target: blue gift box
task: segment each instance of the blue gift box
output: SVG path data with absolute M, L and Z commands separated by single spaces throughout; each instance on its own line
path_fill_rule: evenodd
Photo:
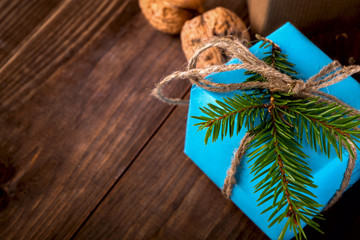
M 206 146 L 204 140 L 206 130 L 198 131 L 194 124 L 200 122 L 190 116 L 203 116 L 199 108 L 226 97 L 232 97 L 235 93 L 242 94 L 238 91 L 227 93 L 216 93 L 207 91 L 194 85 L 191 90 L 188 118 L 184 151 L 192 160 L 218 187 L 222 188 L 226 174 L 231 162 L 232 158 L 247 130 L 243 128 L 240 133 L 231 138 L 227 137 L 222 141 L 210 142 Z M 294 70 L 300 73 L 296 76 L 301 79 L 307 79 L 319 72 L 321 68 L 333 61 L 318 48 L 291 24 L 287 23 L 267 37 L 280 46 L 282 53 L 288 55 L 288 60 L 295 64 Z M 317 197 L 318 204 L 326 205 L 334 194 L 339 188 L 347 166 L 348 152 L 343 150 L 343 162 L 332 152 L 330 158 L 319 152 L 312 150 L 305 140 L 303 144 L 303 150 L 310 157 L 307 161 L 313 171 L 314 181 L 318 188 L 310 189 Z M 259 214 L 269 206 L 270 202 L 259 207 L 257 202 L 260 192 L 254 194 L 254 187 L 260 180 L 250 182 L 253 177 L 250 173 L 249 164 L 246 158 L 242 160 L 237 173 L 237 183 L 234 188 L 231 199 L 270 239 L 277 239 L 286 221 L 268 228 L 269 222 L 267 221 L 271 213 Z M 356 97 L 360 90 L 360 85 L 350 77 L 345 80 L 322 90 L 335 96 L 355 108 L 360 110 L 360 102 Z M 214 82 L 229 83 L 238 83 L 244 81 L 248 76 L 244 75 L 244 70 L 236 70 L 234 71 L 210 74 L 207 78 Z M 357 161 L 349 186 L 353 185 L 360 177 L 360 165 Z M 260 42 L 249 49 L 259 58 L 263 58 L 264 49 L 259 49 Z M 288 229 L 284 239 L 291 239 L 295 234 Z M 228 64 L 239 63 L 238 59 L 233 59 Z

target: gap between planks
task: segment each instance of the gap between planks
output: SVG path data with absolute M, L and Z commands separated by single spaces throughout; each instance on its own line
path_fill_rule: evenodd
M 119 176 L 97 204 L 96 205 L 86 218 L 81 224 L 80 226 L 72 236 L 71 239 L 75 239 L 76 236 L 86 224 L 106 198 L 111 192 L 119 182 L 121 179 L 127 172 L 139 156 L 144 150 L 150 144 L 152 140 L 163 126 L 173 113 L 178 106 L 174 106 L 155 130 L 153 133 L 140 149 L 139 151 L 134 158 L 130 161 L 128 165 L 125 169 Z M 181 97 L 181 99 L 185 98 L 190 92 L 190 86 L 186 91 Z M 166 104 L 164 103 L 158 102 L 160 103 L 158 104 Z

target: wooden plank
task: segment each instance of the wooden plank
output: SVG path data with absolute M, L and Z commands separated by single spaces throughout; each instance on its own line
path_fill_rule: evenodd
M 29 99 L 36 93 L 38 87 L 42 85 L 59 67 L 65 63 L 91 41 L 92 38 L 101 34 L 112 19 L 113 20 L 121 12 L 128 17 L 126 22 L 131 19 L 131 15 L 122 9 L 131 1 L 117 1 L 113 0 L 97 1 L 79 0 L 77 1 L 65 0 L 39 28 L 17 51 L 0 69 L 0 76 L 2 80 L 0 91 L 0 111 L 2 112 L 10 108 L 15 108 Z
M 340 28 L 333 28 L 323 32 L 318 33 L 314 35 L 310 38 L 315 44 L 321 47 L 321 48 L 330 58 L 339 60 L 341 64 L 345 65 L 356 64 L 360 64 L 360 28 L 352 26 L 345 26 Z
M 160 175 L 157 170 L 166 168 L 169 164 L 169 157 L 165 156 L 150 146 L 151 151 L 146 148 L 143 157 L 137 158 L 135 162 L 120 180 L 101 204 L 99 209 L 95 209 L 95 215 L 90 215 L 89 222 L 84 222 L 84 227 L 76 234 L 74 238 L 87 239 L 112 239 L 116 238 L 127 239 L 161 238 L 194 239 L 194 235 L 203 238 L 207 235 L 209 238 L 226 236 L 233 238 L 241 236 L 250 237 L 257 236 L 257 239 L 264 239 L 263 233 L 230 202 L 223 198 L 216 187 L 205 177 L 198 170 L 188 159 L 185 163 L 172 164 L 171 170 L 166 169 L 167 175 Z M 175 159 L 170 160 L 176 163 L 179 158 L 183 160 L 184 156 L 182 152 L 184 128 L 184 112 L 181 116 L 171 117 L 167 122 L 180 122 L 181 130 L 174 126 L 161 128 L 161 131 L 171 132 L 170 140 L 177 138 L 176 142 L 165 146 L 169 149 L 165 152 L 174 154 Z M 244 2 L 239 1 L 221 3 L 228 7 L 235 6 L 240 9 L 244 9 Z M 209 211 L 208 200 L 213 198 L 215 193 L 217 197 L 213 202 L 218 208 L 211 207 L 214 211 Z M 160 139 L 168 144 L 167 138 L 170 136 L 163 137 L 164 134 L 156 133 L 154 142 Z M 190 213 L 198 210 L 197 217 L 194 226 L 194 216 Z M 204 224 L 203 216 L 210 220 L 217 219 Z M 135 179 L 128 179 L 128 174 L 134 174 L 134 170 L 136 176 L 132 175 Z M 247 17 L 246 11 L 241 11 L 241 17 Z M 152 185 L 161 184 L 150 189 L 147 183 Z M 144 160 L 148 162 L 139 168 L 138 163 L 143 164 Z M 120 198 L 122 202 L 117 199 L 113 199 L 114 195 Z M 179 218 L 185 219 L 179 224 Z M 153 174 L 148 174 L 149 168 Z M 214 191 L 209 191 L 209 185 Z M 185 183 L 183 179 L 190 179 Z M 166 190 L 162 189 L 165 183 Z M 189 206 L 193 211 L 188 211 Z M 218 205 L 217 201 L 223 203 Z M 153 155 L 147 152 L 152 151 Z M 192 183 L 196 183 L 194 188 Z M 119 192 L 119 188 L 124 191 Z M 203 231 L 204 226 L 207 230 Z M 175 175 L 173 171 L 177 171 Z
M 46 20 L 47 17 L 60 5 L 62 1 L 56 0 L 5 0 L 0 2 L 0 68 L 14 53 L 24 40 L 25 42 L 36 30 L 41 23 Z
M 89 219 L 74 237 L 76 239 L 114 239 L 118 238 L 125 239 L 268 239 L 261 231 L 231 203 L 227 201 L 221 196 L 220 191 L 182 154 L 186 115 L 186 108 L 177 108 L 148 145 Z M 327 220 L 319 222 L 326 232 L 324 236 L 307 227 L 306 231 L 309 239 L 357 239 L 360 234 L 358 230 L 359 216 L 360 209 L 356 205 L 356 197 L 350 201 L 352 195 L 346 195 L 335 207 L 325 214 Z M 319 41 L 320 47 L 325 42 Z M 355 191 L 360 189 L 358 184 Z M 339 224 L 339 215 L 342 220 Z
M 232 202 L 225 199 L 218 188 L 187 158 L 183 152 L 184 137 L 187 111 L 187 107 L 178 107 L 144 150 L 108 196 L 85 225 L 74 238 L 77 239 L 131 239 L 267 239 L 264 235 Z
M 137 1 L 63 1 L 47 20 L 22 44 L 0 69 L 1 85 L 0 92 L 2 117 L 0 121 L 1 136 L 0 145 L 1 161 L 8 171 L 16 169 L 14 176 L 7 182 L 1 184 L 0 239 L 19 239 L 68 238 L 104 196 L 155 132 L 171 110 L 169 106 L 156 104 L 146 96 L 156 80 L 185 63 L 178 38 L 165 35 L 151 29 L 139 12 Z M 179 89 L 172 90 L 175 95 L 180 95 L 186 88 L 180 85 Z
M 72 235 L 118 179 L 166 118 L 172 108 L 149 97 L 149 91 L 159 79 L 184 64 L 185 59 L 181 51 L 179 39 L 158 32 L 148 26 L 145 19 L 139 12 L 137 1 L 87 1 L 66 1 L 60 10 L 43 26 L 41 31 L 21 47 L 13 58 L 4 65 L 0 73 L 3 86 L 0 90 L 2 116 L 0 120 L 0 151 L 1 161 L 9 170 L 16 168 L 15 176 L 1 186 L 0 197 L 5 203 L 0 211 L 0 239 L 68 239 Z M 169 89 L 171 93 L 178 96 L 184 95 L 188 88 L 180 82 L 180 88 Z

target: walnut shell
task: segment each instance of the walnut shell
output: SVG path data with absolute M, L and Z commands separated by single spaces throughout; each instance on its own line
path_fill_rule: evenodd
M 197 10 L 197 12 L 202 13 L 203 11 L 203 3 L 206 1 L 204 0 L 163 0 L 169 3 L 178 8 L 181 8 L 191 10 Z
M 144 15 L 151 25 L 157 29 L 163 32 L 173 34 L 181 33 L 180 32 L 184 23 L 188 20 L 195 16 L 202 8 L 202 2 L 205 0 L 139 0 L 139 4 L 142 11 Z
M 205 41 L 210 39 L 215 36 L 234 36 L 240 39 L 250 40 L 250 36 L 247 30 L 245 23 L 233 12 L 222 7 L 218 7 L 208 11 L 199 16 L 185 22 L 181 32 L 181 39 L 183 52 L 188 60 L 192 57 L 197 48 Z M 198 60 L 197 67 L 203 68 L 210 65 L 215 65 L 224 63 L 228 60 L 225 54 L 219 49 L 214 47 L 209 49 L 202 53 Z

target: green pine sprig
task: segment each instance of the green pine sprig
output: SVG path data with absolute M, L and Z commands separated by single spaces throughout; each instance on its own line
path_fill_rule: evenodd
M 207 144 L 210 137 L 212 136 L 212 141 L 215 142 L 220 135 L 222 140 L 228 134 L 232 137 L 234 133 L 238 134 L 244 124 L 247 129 L 252 128 L 257 117 L 264 119 L 266 111 L 264 111 L 269 105 L 263 103 L 263 100 L 254 96 L 245 94 L 242 96 L 235 94 L 234 98 L 223 98 L 223 102 L 216 100 L 217 105 L 212 104 L 208 104 L 208 107 L 199 108 L 206 116 L 196 117 L 198 116 L 193 116 L 193 118 L 203 121 L 194 125 L 199 126 L 199 130 L 207 129 L 205 136 L 205 144 Z
M 357 127 L 360 123 L 360 115 L 352 116 L 350 110 L 336 103 L 329 104 L 322 102 L 318 99 L 295 99 L 291 93 L 274 93 L 267 90 L 255 90 L 250 93 L 223 99 L 200 109 L 204 116 L 192 116 L 201 121 L 195 125 L 201 130 L 206 130 L 205 143 L 211 138 L 214 143 L 219 137 L 223 138 L 228 135 L 232 136 L 239 133 L 243 126 L 254 136 L 248 147 L 247 156 L 251 166 L 251 172 L 254 176 L 253 180 L 260 180 L 255 187 L 255 192 L 261 192 L 258 201 L 260 206 L 267 202 L 271 205 L 261 213 L 271 212 L 269 219 L 270 227 L 285 220 L 285 225 L 278 239 L 282 239 L 288 229 L 294 232 L 296 239 L 307 238 L 301 226 L 302 221 L 322 233 L 319 226 L 312 218 L 323 219 L 319 211 L 320 205 L 315 201 L 316 196 L 311 192 L 311 188 L 317 187 L 312 180 L 311 169 L 305 160 L 309 157 L 302 150 L 303 137 L 314 150 L 323 152 L 329 157 L 332 148 L 341 160 L 343 147 L 350 149 L 352 144 L 360 142 L 360 132 Z M 271 47 L 271 51 L 267 52 L 262 60 L 276 69 L 295 78 L 296 71 L 292 69 L 294 65 L 287 60 L 287 56 L 283 54 L 278 46 L 271 41 L 262 38 L 263 42 L 260 47 L 267 48 Z M 245 73 L 251 76 L 245 81 L 267 81 L 262 76 L 249 71 Z

